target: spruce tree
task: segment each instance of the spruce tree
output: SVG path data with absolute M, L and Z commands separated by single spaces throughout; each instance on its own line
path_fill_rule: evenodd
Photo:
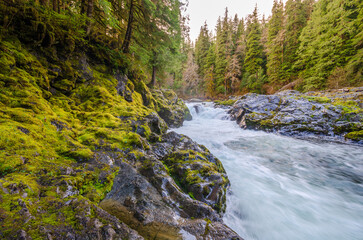
M 247 37 L 247 51 L 245 61 L 245 68 L 247 73 L 251 75 L 253 74 L 257 74 L 257 73 L 261 67 L 263 62 L 262 57 L 261 33 L 260 22 L 259 24 L 257 5 L 252 15 L 251 16 L 251 22 L 249 26 L 248 27 L 248 31 L 249 33 Z
M 341 85 L 350 85 L 361 84 L 362 80 L 362 17 L 363 2 L 359 0 L 321 0 L 316 3 L 311 19 L 302 33 L 300 37 L 301 42 L 298 54 L 298 60 L 295 65 L 296 69 L 301 71 L 299 76 L 304 79 L 304 90 L 319 89 L 327 87 L 329 77 L 340 72 Z
M 198 72 L 200 75 L 204 75 L 206 70 L 205 67 L 206 63 L 206 59 L 210 45 L 209 32 L 208 27 L 206 21 L 204 25 L 204 26 L 201 27 L 199 36 L 198 37 L 196 41 L 195 48 L 195 56 L 196 62 L 198 66 L 199 67 Z
M 217 23 L 216 34 L 216 51 L 215 72 L 215 85 L 217 93 L 225 93 L 225 75 L 227 63 L 227 45 L 228 35 L 227 31 L 228 19 L 228 9 L 226 9 L 225 17 L 224 17 L 223 21 L 219 18 Z
M 293 70 L 293 66 L 297 58 L 297 50 L 300 44 L 299 37 L 303 29 L 306 25 L 308 16 L 307 15 L 307 11 L 303 3 L 299 0 L 287 0 L 285 7 L 285 14 L 286 22 L 284 30 L 285 30 L 284 36 L 283 63 L 283 68 L 284 74 L 283 79 L 286 81 L 292 80 L 297 73 Z
M 273 8 L 272 9 L 272 14 L 269 23 L 268 33 L 267 54 L 267 73 L 269 78 L 269 82 L 274 84 L 279 83 L 281 75 L 281 69 L 283 61 L 283 53 L 284 55 L 283 48 L 284 41 L 283 20 L 283 5 L 282 1 L 274 0 Z

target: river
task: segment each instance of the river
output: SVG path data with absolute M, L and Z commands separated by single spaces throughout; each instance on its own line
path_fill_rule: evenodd
M 193 120 L 184 122 L 184 126 L 173 131 L 189 136 L 195 141 L 206 146 L 211 152 L 221 160 L 228 174 L 231 184 L 230 192 L 227 198 L 227 208 L 224 218 L 225 223 L 247 240 L 363 240 L 363 147 L 343 144 L 313 142 L 286 137 L 260 131 L 243 130 L 233 121 L 228 120 L 228 115 L 224 109 L 214 108 L 212 103 L 188 103 L 189 108 L 193 116 Z M 198 114 L 194 107 L 196 104 L 200 105 Z

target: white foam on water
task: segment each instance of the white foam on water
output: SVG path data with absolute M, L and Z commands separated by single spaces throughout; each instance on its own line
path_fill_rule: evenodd
M 247 240 L 363 240 L 363 147 L 342 144 L 313 142 L 285 137 L 260 131 L 241 130 L 234 121 L 225 120 L 228 114 L 222 109 L 215 109 L 211 103 L 189 103 L 188 106 L 193 116 L 193 120 L 184 122 L 184 126 L 178 129 L 171 130 L 188 136 L 199 143 L 204 145 L 216 156 L 222 161 L 231 182 L 231 192 L 227 198 L 227 209 L 224 218 L 225 223 Z M 198 111 L 194 106 L 198 104 Z

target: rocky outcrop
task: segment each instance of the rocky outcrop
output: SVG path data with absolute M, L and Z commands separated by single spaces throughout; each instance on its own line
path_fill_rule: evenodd
M 221 217 L 225 208 L 225 197 L 229 182 L 221 163 L 204 148 L 184 136 L 166 132 L 168 128 L 181 126 L 184 120 L 191 119 L 189 111 L 183 102 L 170 90 L 150 90 L 144 82 L 146 77 L 138 64 L 133 64 L 133 56 L 120 55 L 118 48 L 110 49 L 110 37 L 102 32 L 92 33 L 85 38 L 79 28 L 64 18 L 62 14 L 50 16 L 48 11 L 34 2 L 22 1 L 0 1 L 0 25 L 8 28 L 0 33 L 0 239 L 192 239 L 240 239 L 237 234 L 223 224 Z M 41 30 L 45 35 L 39 38 L 39 32 L 33 29 Z
M 178 98 L 174 91 L 166 89 L 159 90 L 152 90 L 152 94 L 155 100 L 154 104 L 157 112 L 162 119 L 166 122 L 168 126 L 172 128 L 176 128 L 182 126 L 184 120 L 192 120 L 192 117 L 188 109 L 182 100 Z
M 277 132 L 284 135 L 312 138 L 319 138 L 328 140 L 343 141 L 348 140 L 363 143 L 363 111 L 361 107 L 363 95 L 363 88 L 357 88 L 353 89 L 348 89 L 331 92 L 311 92 L 306 94 L 302 94 L 296 91 L 286 91 L 273 95 L 268 95 L 246 94 L 237 101 L 229 111 L 230 115 L 242 128 L 249 129 L 264 130 L 270 132 Z
M 225 209 L 225 198 L 229 182 L 222 164 L 203 146 L 197 144 L 185 136 L 170 132 L 162 137 L 161 141 L 156 143 L 136 162 L 117 162 L 120 170 L 115 179 L 112 189 L 99 206 L 116 216 L 147 239 L 241 239 L 238 235 L 224 224 L 221 217 Z

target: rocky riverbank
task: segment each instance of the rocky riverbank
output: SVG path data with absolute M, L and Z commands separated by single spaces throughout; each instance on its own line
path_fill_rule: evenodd
M 0 25 L 0 223 L 0 239 L 7 239 L 212 239 L 242 239 L 222 222 L 222 216 L 225 209 L 226 197 L 229 181 L 222 164 L 203 146 L 197 144 L 187 137 L 167 131 L 169 127 L 178 127 L 191 117 L 188 109 L 173 91 L 162 89 L 151 90 L 146 85 L 146 75 L 127 57 L 110 54 L 108 35 L 90 34 L 86 40 L 78 35 L 61 15 L 52 15 L 52 19 L 45 25 L 37 25 L 41 19 L 49 19 L 49 14 L 42 9 L 36 9 L 33 5 L 16 2 L 11 9 L 0 4 L 0 15 L 14 21 Z M 44 32 L 34 32 L 34 26 L 38 27 Z M 5 20 L 0 17 L 0 23 Z
M 363 111 L 362 107 L 363 95 L 363 87 L 347 89 L 335 90 L 320 92 L 311 92 L 303 94 L 296 91 L 285 91 L 272 95 L 247 94 L 241 97 L 235 98 L 235 102 L 229 111 L 232 119 L 237 121 L 241 128 L 267 131 L 295 137 L 354 143 L 363 144 Z

